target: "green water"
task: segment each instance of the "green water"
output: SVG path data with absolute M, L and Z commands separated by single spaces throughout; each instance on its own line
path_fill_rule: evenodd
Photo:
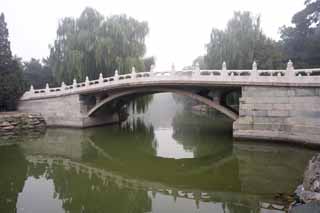
M 127 121 L 121 125 L 92 128 L 84 130 L 68 129 L 48 129 L 43 136 L 35 138 L 19 138 L 13 146 L 0 146 L 0 213 L 19 212 L 37 213 L 48 212 L 109 212 L 113 213 L 138 212 L 190 212 L 244 213 L 249 212 L 274 213 L 285 212 L 287 203 L 282 199 L 292 193 L 301 180 L 305 166 L 314 153 L 308 149 L 258 142 L 233 142 L 231 128 L 232 122 L 218 115 L 208 117 L 183 111 L 168 95 L 159 95 L 154 98 L 149 109 L 143 114 L 131 115 Z M 160 105 L 164 100 L 167 104 Z

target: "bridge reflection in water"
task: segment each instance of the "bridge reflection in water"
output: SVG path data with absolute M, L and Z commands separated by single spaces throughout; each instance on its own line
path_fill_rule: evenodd
M 224 126 L 222 120 L 214 129 L 212 126 L 196 128 L 199 124 L 190 115 L 180 114 L 175 117 L 172 123 L 173 129 L 173 138 L 187 150 L 191 150 L 196 158 L 188 159 L 163 158 L 156 155 L 159 142 L 155 136 L 153 126 L 147 126 L 140 120 L 125 124 L 121 128 L 115 127 L 105 127 L 83 130 L 61 129 L 49 129 L 44 136 L 35 140 L 26 140 L 14 146 L 0 148 L 1 171 L 4 175 L 0 179 L 1 194 L 0 201 L 0 212 L 22 212 L 26 210 L 33 212 L 40 212 L 49 208 L 54 212 L 182 212 L 197 212 L 272 212 L 284 212 L 287 204 L 279 199 L 274 198 L 276 193 L 291 194 L 301 179 L 304 168 L 308 159 L 313 155 L 312 151 L 284 146 L 275 146 L 270 144 L 237 142 L 233 143 L 230 134 L 225 134 Z M 29 205 L 37 199 L 37 205 Z M 202 119 L 200 123 L 206 123 Z

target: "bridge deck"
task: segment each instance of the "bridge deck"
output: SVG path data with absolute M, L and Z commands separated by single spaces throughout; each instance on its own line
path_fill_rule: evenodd
M 122 75 L 118 75 L 117 70 L 114 76 L 106 78 L 104 78 L 101 73 L 98 79 L 90 81 L 87 77 L 85 82 L 77 83 L 75 79 L 72 85 L 66 85 L 62 83 L 61 87 L 51 88 L 47 84 L 45 89 L 34 90 L 32 86 L 21 98 L 21 100 L 43 99 L 47 98 L 77 94 L 81 94 L 96 93 L 102 91 L 118 89 L 124 89 L 132 87 L 143 87 L 166 86 L 180 87 L 189 86 L 231 87 L 252 86 L 272 86 L 295 87 L 320 87 L 320 68 L 314 69 L 302 69 L 296 70 L 289 66 L 286 70 L 208 70 L 187 70 L 179 71 L 137 72 L 133 69 L 131 73 Z

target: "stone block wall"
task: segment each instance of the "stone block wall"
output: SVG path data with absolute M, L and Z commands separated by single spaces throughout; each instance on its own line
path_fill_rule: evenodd
M 242 96 L 240 100 L 239 120 L 235 121 L 233 127 L 234 131 L 233 134 L 235 138 L 264 139 L 268 140 L 291 141 L 302 143 L 316 144 L 320 145 L 320 88 L 279 87 L 255 86 L 244 86 L 242 89 Z
M 88 109 L 88 104 L 85 100 L 84 101 L 78 93 L 73 95 L 63 96 L 59 96 L 50 98 L 33 100 L 21 100 L 19 103 L 18 110 L 22 112 L 40 113 L 46 121 L 47 126 L 68 127 L 72 127 L 81 128 L 88 127 L 117 122 L 119 120 L 117 114 L 107 113 L 100 113 L 93 117 L 87 117 Z

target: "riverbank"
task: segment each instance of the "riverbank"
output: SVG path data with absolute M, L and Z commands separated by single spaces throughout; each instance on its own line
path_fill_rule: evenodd
M 0 115 L 0 139 L 7 139 L 24 134 L 29 134 L 40 133 L 44 132 L 46 128 L 46 124 L 44 119 L 41 115 L 41 114 L 32 113 L 10 112 L 1 112 Z

